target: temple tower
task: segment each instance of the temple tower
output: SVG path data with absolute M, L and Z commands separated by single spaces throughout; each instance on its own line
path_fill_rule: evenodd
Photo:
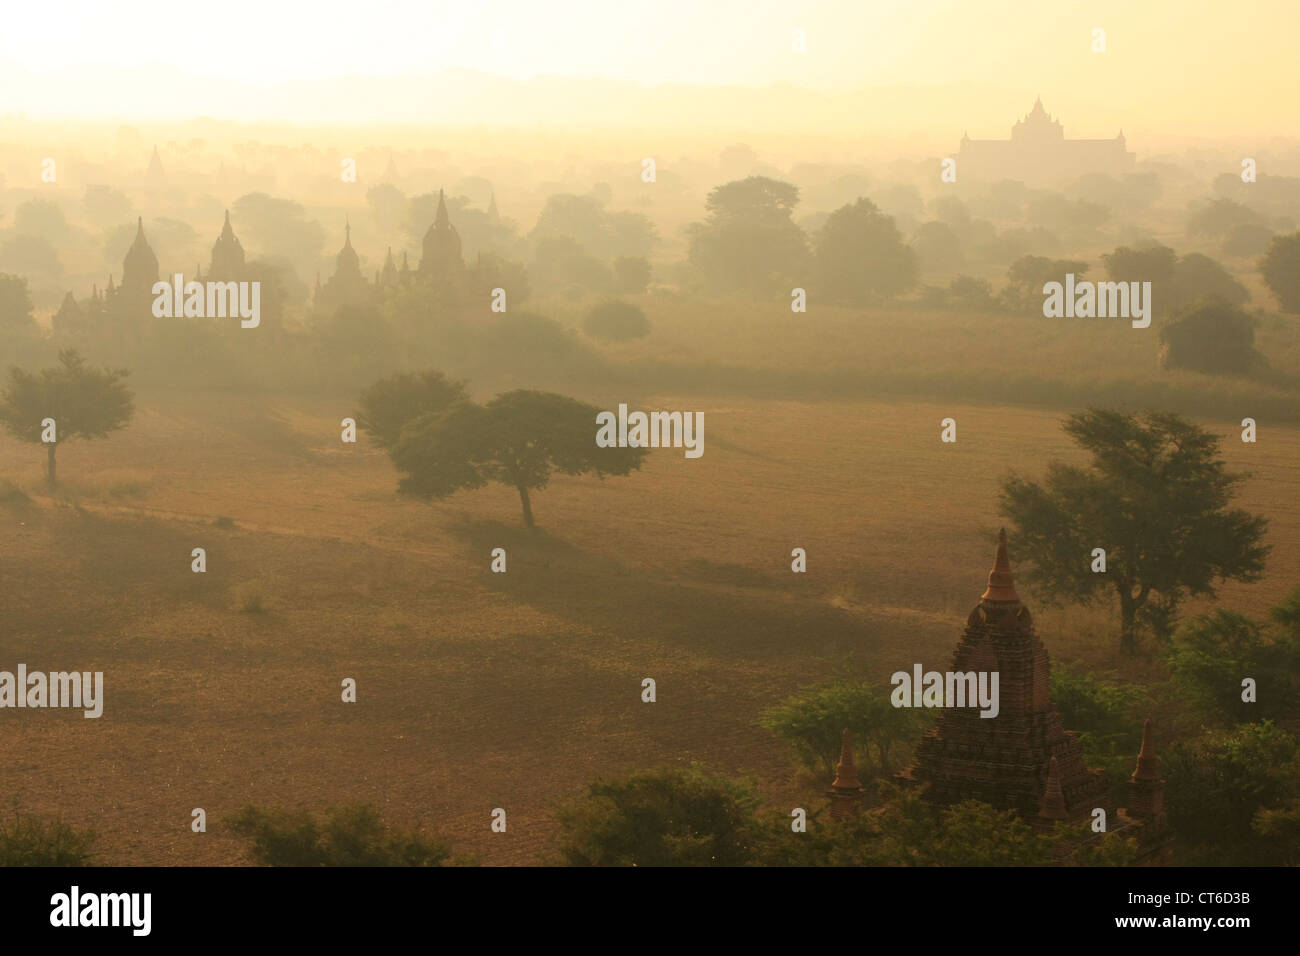
M 212 281 L 226 282 L 231 281 L 242 281 L 245 277 L 245 254 L 240 242 L 233 232 L 229 213 L 227 209 L 222 232 L 213 247 L 211 260 L 207 278 Z
M 440 188 L 438 205 L 434 222 L 423 238 L 422 258 L 419 264 L 419 273 L 426 275 L 454 275 L 464 270 L 460 238 L 455 228 L 451 225 L 445 202 L 444 192 Z
M 952 661 L 952 672 L 999 673 L 999 715 L 984 718 L 976 707 L 943 708 L 936 726 L 919 741 L 915 765 L 901 774 L 902 779 L 928 785 L 927 798 L 944 805 L 973 798 L 1005 810 L 1015 810 L 1031 822 L 1045 810 L 1049 819 L 1082 819 L 1095 807 L 1106 807 L 1106 785 L 1102 773 L 1085 767 L 1078 735 L 1065 731 L 1050 696 L 1050 665 L 1047 651 L 1035 633 L 1030 611 L 1020 602 L 1009 560 L 1006 533 L 1001 531 L 986 591 L 970 614 Z

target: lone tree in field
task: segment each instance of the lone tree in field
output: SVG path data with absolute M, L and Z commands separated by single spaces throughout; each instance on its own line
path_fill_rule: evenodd
M 1219 438 L 1171 413 L 1149 413 L 1142 417 L 1109 410 L 1092 409 L 1067 420 L 1064 431 L 1093 458 L 1088 469 L 1052 462 L 1043 486 L 1012 474 L 1002 485 L 1002 511 L 1017 527 L 1017 548 L 1033 563 L 1038 579 L 1054 597 L 1085 603 L 1100 599 L 1111 589 L 1118 595 L 1121 615 L 1121 652 L 1134 653 L 1139 624 L 1146 624 L 1162 639 L 1172 630 L 1178 606 L 1187 595 L 1214 595 L 1216 582 L 1229 579 L 1248 581 L 1260 578 L 1269 548 L 1261 544 L 1268 520 L 1228 506 L 1235 487 L 1246 475 L 1229 473 L 1218 456 Z M 1094 571 L 1096 548 L 1104 549 L 1105 572 Z
M 535 527 L 529 491 L 545 488 L 553 471 L 569 474 L 625 475 L 640 467 L 647 450 L 638 448 L 598 448 L 595 441 L 597 408 L 554 393 L 520 390 L 501 394 L 484 406 L 461 401 L 439 414 L 424 414 L 405 425 L 389 454 L 403 475 L 399 485 L 400 492 L 421 498 L 446 497 L 461 489 L 476 489 L 494 480 L 518 489 L 526 526 Z
M 127 370 L 96 369 L 89 367 L 74 349 L 59 352 L 59 365 L 33 373 L 11 367 L 8 386 L 0 397 L 0 420 L 11 433 L 22 440 L 47 446 L 47 479 L 51 488 L 57 485 L 55 452 L 57 444 L 75 438 L 102 438 L 127 424 L 134 411 L 131 393 L 121 381 L 130 374 Z

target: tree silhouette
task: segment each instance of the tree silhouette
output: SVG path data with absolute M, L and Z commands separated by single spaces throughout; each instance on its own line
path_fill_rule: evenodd
M 1218 456 L 1219 438 L 1171 413 L 1148 413 L 1144 417 L 1108 410 L 1093 409 L 1066 420 L 1065 431 L 1079 446 L 1092 454 L 1090 469 L 1052 462 L 1044 486 L 1012 474 L 1002 485 L 1002 513 L 1016 523 L 1016 549 L 1034 564 L 1037 576 L 1053 596 L 1083 602 L 1097 600 L 1111 588 L 1118 594 L 1121 616 L 1121 651 L 1135 652 L 1138 623 L 1146 623 L 1163 638 L 1171 630 L 1178 605 L 1186 595 L 1215 595 L 1215 581 L 1227 579 L 1250 581 L 1260 578 L 1269 548 L 1261 543 L 1268 520 L 1228 506 L 1235 487 L 1245 476 L 1228 472 Z M 1106 573 L 1092 572 L 1092 550 L 1105 549 Z
M 33 373 L 11 367 L 9 384 L 0 398 L 0 420 L 13 435 L 24 441 L 42 444 L 46 418 L 54 421 L 56 441 L 47 442 L 47 481 L 52 488 L 57 484 L 55 452 L 57 443 L 76 438 L 101 438 L 122 427 L 130 420 L 134 410 L 131 393 L 121 381 L 130 374 L 127 370 L 94 369 L 89 367 L 75 350 L 64 350 L 59 353 L 59 365 Z
M 1300 315 L 1300 232 L 1288 235 L 1274 237 L 1259 267 L 1263 279 L 1278 301 L 1282 311 Z
M 597 408 L 554 393 L 519 390 L 502 394 L 483 406 L 464 401 L 439 414 L 425 414 L 406 424 L 390 453 L 395 464 L 404 474 L 398 489 L 403 493 L 422 498 L 444 497 L 463 489 L 476 489 L 494 480 L 518 489 L 526 526 L 535 527 L 529 491 L 545 488 L 553 471 L 569 474 L 624 475 L 639 468 L 647 450 L 636 448 L 600 448 L 595 445 Z

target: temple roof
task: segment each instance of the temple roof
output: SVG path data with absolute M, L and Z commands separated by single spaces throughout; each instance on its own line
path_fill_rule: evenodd
M 1014 578 L 1009 561 L 1007 549 L 1007 538 L 1005 529 L 1000 529 L 994 567 L 989 573 L 987 590 L 981 595 L 981 601 L 1006 602 L 1019 602 L 1020 600 L 1014 586 Z

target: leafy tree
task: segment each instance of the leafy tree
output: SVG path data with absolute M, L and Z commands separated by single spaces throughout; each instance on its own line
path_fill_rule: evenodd
M 1185 312 L 1160 330 L 1160 361 L 1165 368 L 1183 368 L 1207 373 L 1241 375 L 1263 367 L 1267 362 L 1254 345 L 1255 318 L 1237 307 L 1220 302 L 1210 302 Z
M 1264 282 L 1277 299 L 1282 310 L 1287 313 L 1300 314 L 1300 232 L 1274 237 L 1259 267 Z
M 441 414 L 425 414 L 406 424 L 390 453 L 397 468 L 404 473 L 398 490 L 420 498 L 444 497 L 463 489 L 476 489 L 494 480 L 518 489 L 526 526 L 535 526 L 529 491 L 545 488 L 553 471 L 569 474 L 624 475 L 640 468 L 646 448 L 600 448 L 595 445 L 597 408 L 557 394 L 518 389 L 498 396 L 484 406 L 462 401 Z
M 539 239 L 535 244 L 532 271 L 541 284 L 554 288 L 574 285 L 594 291 L 603 292 L 609 291 L 613 283 L 611 270 L 602 260 L 588 253 L 578 241 L 568 236 L 554 236 Z
M 1051 697 L 1061 715 L 1065 727 L 1078 732 L 1087 765 L 1104 769 L 1111 784 L 1111 796 L 1122 806 L 1125 783 L 1133 768 L 1134 756 L 1140 748 L 1141 714 L 1149 709 L 1150 703 L 1144 691 L 1134 686 L 1101 679 L 1080 668 L 1064 664 L 1056 664 L 1051 671 Z
M 575 866 L 738 866 L 755 862 L 762 834 L 755 814 L 759 799 L 749 783 L 729 781 L 694 765 L 691 769 L 672 769 L 638 772 L 617 780 L 598 780 L 590 784 L 584 797 L 558 812 L 563 831 L 558 852 L 565 864 Z
M 799 271 L 808 254 L 807 237 L 791 218 L 799 199 L 798 186 L 765 177 L 751 176 L 715 187 L 706 198 L 707 219 L 689 227 L 690 244 L 689 259 L 713 284 L 726 289 L 743 289 L 759 292 L 771 290 Z
M 1210 614 L 1201 614 L 1179 627 L 1172 636 L 1166 658 L 1180 698 L 1194 707 L 1202 718 L 1214 723 L 1225 724 L 1268 718 L 1283 719 L 1294 713 L 1300 700 L 1300 637 L 1295 628 L 1277 627 L 1271 629 L 1240 614 L 1220 609 Z M 1242 702 L 1242 679 L 1248 677 L 1255 679 L 1259 698 L 1254 703 Z M 1300 589 L 1295 590 L 1285 605 L 1272 611 L 1276 621 L 1300 604 Z
M 1260 578 L 1269 548 L 1261 544 L 1267 520 L 1227 506 L 1244 475 L 1229 473 L 1218 455 L 1219 438 L 1172 413 L 1149 413 L 1141 417 L 1116 411 L 1092 409 L 1070 417 L 1063 426 L 1067 434 L 1092 457 L 1089 469 L 1051 462 L 1044 486 L 1012 474 L 1002 485 L 1002 512 L 1017 525 L 1016 546 L 1033 564 L 1038 578 L 1048 589 L 1047 597 L 1085 602 L 1101 599 L 1111 589 L 1119 596 L 1122 652 L 1133 653 L 1140 621 L 1165 637 L 1180 601 L 1187 595 L 1214 595 L 1216 581 L 1230 579 L 1248 581 Z M 1092 550 L 1101 547 L 1106 552 L 1106 573 L 1092 572 Z
M 1259 225 L 1262 220 L 1261 215 L 1245 205 L 1226 198 L 1219 198 L 1210 201 L 1200 208 L 1194 211 L 1188 221 L 1188 233 L 1192 235 L 1221 239 L 1237 226 L 1246 225 Z
M 306 810 L 264 809 L 248 805 L 226 821 L 236 833 L 251 840 L 253 856 L 261 864 L 274 866 L 396 866 L 429 867 L 449 865 L 452 861 L 450 846 L 439 837 L 416 830 L 402 830 L 387 826 L 373 807 L 365 803 L 325 809 L 322 821 Z
M 1041 314 L 1044 285 L 1049 282 L 1063 282 L 1067 274 L 1074 274 L 1078 282 L 1088 271 L 1087 263 L 1076 260 L 1056 260 L 1038 256 L 1028 255 L 1015 260 L 1008 269 L 1009 284 L 1004 294 L 1007 302 L 1011 307 Z
M 47 443 L 47 481 L 52 488 L 57 484 L 55 457 L 56 444 L 75 438 L 101 438 L 126 425 L 134 411 L 131 393 L 121 381 L 130 374 L 127 370 L 94 369 L 87 366 L 76 350 L 64 350 L 59 353 L 59 365 L 33 373 L 11 367 L 9 385 L 0 396 L 0 420 L 16 438 L 37 444 L 42 443 L 43 419 L 54 419 L 56 442 Z
M 11 334 L 30 331 L 34 326 L 31 300 L 26 279 L 21 276 L 0 273 L 0 333 Z
M 793 745 L 800 759 L 811 772 L 829 779 L 840 757 L 843 729 L 848 729 L 855 745 L 855 754 L 866 775 L 888 775 L 895 767 L 895 754 L 918 734 L 927 718 L 922 711 L 894 708 L 888 696 L 863 682 L 840 682 L 804 690 L 763 714 L 760 723 Z
M 587 334 L 595 338 L 613 341 L 626 341 L 643 337 L 649 334 L 650 326 L 643 311 L 635 305 L 618 300 L 609 300 L 597 304 L 590 309 L 584 322 L 583 327 Z
M 1166 286 L 1159 290 L 1168 309 L 1175 309 L 1199 302 L 1214 300 L 1234 306 L 1242 305 L 1249 300 L 1249 294 L 1245 287 L 1229 274 L 1222 265 L 1209 257 L 1198 253 L 1191 253 L 1180 257 Z
M 816 237 L 815 252 L 822 288 L 830 301 L 859 305 L 881 298 L 891 297 L 915 285 L 918 273 L 916 253 L 905 244 L 894 221 L 868 199 L 860 198 L 856 203 L 844 206 L 832 213 Z
M 1157 243 L 1144 248 L 1136 249 L 1122 246 L 1112 252 L 1101 256 L 1110 280 L 1122 282 L 1152 282 L 1153 290 L 1164 290 L 1174 276 L 1177 260 L 1177 254 L 1170 248 Z
M 396 444 L 403 428 L 407 423 L 426 415 L 439 415 L 452 405 L 468 399 L 464 382 L 449 380 L 441 371 L 427 370 L 422 372 L 396 374 L 376 382 L 363 391 L 358 401 L 358 425 L 370 434 L 375 443 L 385 450 L 391 450 Z
M 969 866 L 1048 865 L 1054 862 L 1051 834 L 1039 832 L 1020 820 L 1015 811 L 1000 811 L 987 804 L 971 801 L 943 808 L 930 805 L 915 788 L 904 789 L 888 781 L 878 784 L 885 803 L 878 811 L 854 814 L 839 820 L 826 820 L 824 814 L 809 825 L 808 832 L 789 838 L 788 818 L 782 830 L 775 827 L 765 843 L 764 862 L 776 865 L 860 866 Z
M 1216 731 L 1190 743 L 1176 744 L 1162 760 L 1162 770 L 1166 780 L 1165 799 L 1169 823 L 1190 856 L 1188 863 L 1210 858 L 1219 864 L 1264 865 L 1281 862 L 1290 849 L 1278 845 L 1255 829 L 1256 816 L 1262 811 L 1288 809 L 1300 794 L 1300 750 L 1294 737 L 1271 722 L 1244 724 L 1231 731 Z

